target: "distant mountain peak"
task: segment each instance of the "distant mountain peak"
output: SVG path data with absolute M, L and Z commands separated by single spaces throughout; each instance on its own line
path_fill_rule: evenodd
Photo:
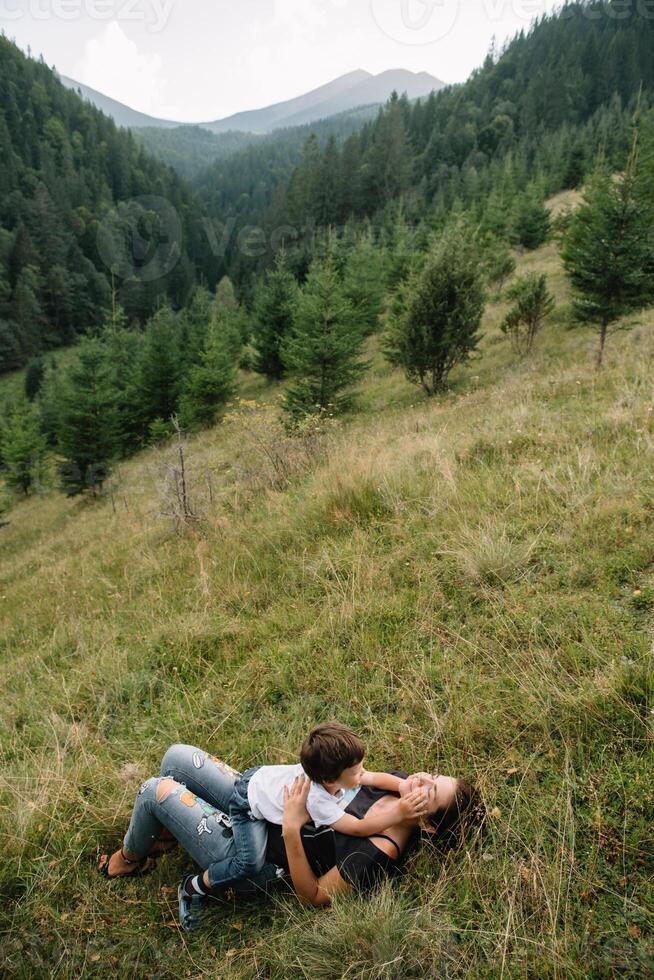
M 444 83 L 426 72 L 415 73 L 404 69 L 391 69 L 376 75 L 362 69 L 356 69 L 298 97 L 261 108 L 238 113 L 223 119 L 195 124 L 214 133 L 237 131 L 259 134 L 269 133 L 277 129 L 308 124 L 361 106 L 385 103 L 395 89 L 400 95 L 405 91 L 410 99 L 427 96 L 430 91 L 444 87 Z M 129 128 L 155 127 L 168 128 L 193 124 L 160 119 L 139 112 L 89 87 L 60 74 L 60 79 L 66 87 L 81 91 L 83 97 L 114 119 L 117 124 Z

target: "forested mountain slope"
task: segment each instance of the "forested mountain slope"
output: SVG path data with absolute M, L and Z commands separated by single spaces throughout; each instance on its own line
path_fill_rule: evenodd
M 310 263 L 316 227 L 363 227 L 367 221 L 386 236 L 396 234 L 398 212 L 419 237 L 440 228 L 453 210 L 465 209 L 490 232 L 507 238 L 519 212 L 528 210 L 532 200 L 578 184 L 593 166 L 600 150 L 614 170 L 624 166 L 636 100 L 644 109 L 651 101 L 654 76 L 654 21 L 636 6 L 623 18 L 614 4 L 573 3 L 519 35 L 462 85 L 451 87 L 416 103 L 396 97 L 362 128 L 357 114 L 277 134 L 206 168 L 195 181 L 201 204 L 181 178 L 151 157 L 129 135 L 62 86 L 47 66 L 27 59 L 5 38 L 0 44 L 0 366 L 4 371 L 101 325 L 109 308 L 112 276 L 128 319 L 143 323 L 165 296 L 182 307 L 195 280 L 213 285 L 226 273 L 248 297 L 259 272 L 270 264 L 282 229 L 294 271 L 302 279 Z M 255 248 L 246 247 L 240 233 L 249 226 L 262 230 Z M 170 149 L 170 160 L 182 151 L 176 146 Z
M 332 135 L 338 140 L 344 139 L 361 128 L 365 122 L 374 118 L 378 111 L 378 106 L 372 105 L 341 113 L 313 123 L 284 128 L 265 135 L 235 131 L 215 133 L 200 127 L 183 126 L 172 129 L 141 128 L 132 130 L 134 138 L 159 159 L 173 167 L 179 174 L 190 179 L 194 178 L 217 161 L 224 161 L 236 155 L 240 162 L 249 167 L 251 158 L 256 168 L 262 159 L 274 159 L 277 149 L 283 145 L 285 156 L 295 165 L 300 161 L 303 147 L 311 133 L 315 133 L 322 146 Z M 252 146 L 252 153 L 245 152 Z M 284 179 L 285 170 L 279 180 Z
M 177 306 L 182 306 L 196 277 L 211 278 L 212 256 L 202 240 L 201 209 L 190 190 L 174 172 L 147 153 L 127 131 L 117 129 L 112 121 L 64 87 L 47 65 L 27 58 L 9 40 L 0 36 L 0 371 L 18 366 L 36 353 L 65 344 L 101 325 L 111 305 L 112 266 L 120 299 L 131 319 L 144 320 L 166 296 Z M 146 236 L 154 244 L 139 255 L 134 250 L 135 232 L 144 227 L 151 229 Z
M 178 122 L 160 119 L 138 111 L 82 83 L 63 75 L 57 75 L 65 86 L 75 92 L 81 93 L 82 98 L 101 110 L 105 115 L 113 119 L 117 126 L 128 128 L 153 127 L 166 128 L 175 128 L 179 126 Z
M 466 208 L 502 236 L 527 195 L 540 197 L 579 184 L 602 153 L 614 170 L 624 165 L 635 102 L 643 108 L 651 103 L 654 86 L 654 19 L 634 5 L 624 17 L 617 3 L 569 3 L 559 13 L 540 18 L 528 32 L 521 31 L 501 52 L 489 55 L 485 63 L 465 84 L 450 87 L 413 105 L 403 98 L 392 99 L 378 117 L 339 146 L 329 142 L 322 150 L 310 139 L 297 166 L 293 155 L 281 140 L 272 147 L 254 148 L 211 166 L 195 183 L 212 216 L 237 223 L 222 269 L 241 282 L 271 260 L 270 248 L 249 263 L 234 245 L 238 229 L 250 224 L 264 227 L 269 240 L 275 228 L 289 224 L 296 230 L 286 238 L 297 243 L 297 269 L 305 269 L 314 227 L 372 220 L 377 228 L 393 224 L 396 205 L 401 199 L 403 214 L 412 225 L 438 229 L 452 210 Z

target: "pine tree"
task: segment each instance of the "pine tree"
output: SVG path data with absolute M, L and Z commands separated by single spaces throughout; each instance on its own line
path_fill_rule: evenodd
M 224 347 L 232 362 L 237 363 L 240 357 L 243 346 L 249 338 L 250 325 L 246 311 L 239 302 L 231 279 L 225 275 L 219 282 L 211 309 L 211 316 L 210 329 L 216 334 L 222 336 Z
M 298 299 L 298 287 L 295 278 L 288 268 L 286 253 L 281 249 L 277 255 L 273 269 L 267 271 L 263 279 L 259 282 L 255 295 L 252 321 L 253 335 L 253 343 L 256 351 L 255 370 L 273 380 L 281 379 L 284 374 L 284 365 L 281 354 L 281 346 L 293 323 L 293 318 Z
M 317 217 L 320 224 L 325 225 L 330 225 L 340 221 L 342 206 L 340 159 L 336 138 L 331 136 L 324 150 L 322 168 L 319 211 Z
M 502 292 L 505 282 L 516 271 L 516 261 L 513 251 L 505 240 L 490 235 L 483 241 L 484 263 L 488 282 L 492 285 L 496 286 L 498 294 Z
M 17 491 L 21 492 L 27 496 L 40 476 L 47 443 L 40 427 L 38 411 L 25 399 L 15 404 L 2 431 L 2 456 L 5 468 L 5 479 L 8 486 Z
M 321 216 L 323 199 L 322 190 L 323 165 L 322 156 L 316 134 L 312 133 L 307 140 L 303 150 L 301 159 L 290 180 L 287 199 L 289 216 L 291 222 L 303 227 L 319 221 Z
M 15 323 L 0 318 L 0 374 L 18 368 L 23 363 L 24 357 L 18 341 L 16 327 Z
M 11 305 L 10 301 L 11 291 L 4 267 L 0 261 L 0 373 L 15 369 L 23 363 L 23 355 L 18 337 L 16 323 L 10 320 Z M 2 240 L 0 236 L 0 245 Z
M 37 275 L 34 269 L 28 266 L 19 273 L 14 293 L 13 308 L 13 318 L 18 327 L 22 351 L 26 355 L 33 355 L 39 352 L 42 348 L 44 316 L 39 297 L 40 287 Z
M 358 133 L 354 133 L 344 143 L 340 161 L 340 178 L 341 212 L 338 221 L 346 220 L 359 213 L 361 206 L 361 181 L 359 172 L 361 161 L 361 141 Z
M 553 310 L 555 305 L 554 297 L 549 293 L 546 275 L 532 273 L 517 281 L 508 292 L 508 297 L 514 304 L 501 325 L 502 331 L 510 336 L 514 350 L 521 356 L 531 352 L 536 335 L 540 330 L 545 319 Z
M 235 386 L 235 362 L 233 354 L 233 346 L 219 318 L 214 320 L 198 363 L 191 368 L 183 385 L 180 401 L 180 421 L 185 428 L 195 428 L 214 424 L 220 410 L 234 394 Z
M 12 288 L 16 286 L 23 270 L 29 266 L 36 267 L 38 262 L 38 254 L 31 237 L 24 223 L 20 221 L 17 226 L 7 259 L 9 282 Z
M 58 445 L 63 461 L 60 467 L 62 487 L 70 497 L 90 489 L 95 497 L 110 473 L 110 464 L 118 449 L 117 420 L 108 362 L 105 347 L 96 339 L 84 339 L 77 348 L 77 359 L 66 372 L 59 402 L 58 425 Z
M 599 324 L 599 341 L 596 365 L 601 368 L 609 327 L 624 315 L 645 305 L 651 295 L 651 244 L 648 237 L 651 232 L 653 217 L 651 200 L 648 205 L 638 193 L 637 146 L 635 142 L 626 172 L 616 181 L 608 173 L 598 172 L 591 181 L 580 206 L 574 213 L 567 232 L 562 253 L 565 268 L 574 291 L 574 311 L 579 322 Z
M 45 369 L 42 358 L 36 358 L 28 364 L 25 374 L 24 389 L 26 398 L 30 401 L 34 401 L 39 392 L 44 379 Z
M 210 291 L 204 286 L 197 286 L 193 291 L 189 303 L 180 316 L 180 336 L 179 341 L 181 361 L 185 370 L 198 361 L 205 344 L 212 317 L 212 297 Z
M 406 129 L 406 106 L 403 100 L 394 92 L 391 96 L 384 112 L 380 114 L 374 140 L 369 157 L 370 172 L 368 189 L 371 204 L 378 207 L 399 196 L 407 189 L 411 173 L 412 159 Z
M 344 295 L 352 307 L 354 318 L 364 336 L 374 333 L 379 328 L 379 320 L 383 304 L 385 273 L 384 253 L 381 248 L 376 247 L 370 231 L 359 239 L 346 257 L 343 275 Z
M 515 213 L 514 228 L 514 233 L 518 243 L 530 250 L 536 249 L 547 240 L 550 230 L 550 214 L 543 202 L 542 198 L 535 190 L 524 193 L 519 197 Z
M 352 396 L 350 389 L 369 366 L 360 359 L 363 337 L 336 271 L 333 253 L 331 247 L 326 258 L 314 260 L 298 300 L 291 332 L 285 340 L 282 354 L 284 363 L 292 379 L 284 399 L 283 408 L 290 421 L 295 422 L 308 415 L 343 411 L 351 404 Z
M 570 151 L 565 165 L 565 169 L 562 180 L 562 185 L 564 189 L 576 189 L 582 182 L 585 174 L 586 166 L 584 148 L 581 143 L 575 142 Z
M 395 290 L 401 282 L 406 279 L 417 260 L 416 237 L 408 224 L 401 202 L 398 207 L 389 209 L 390 226 L 387 230 L 388 236 L 386 283 L 388 289 Z
M 647 236 L 649 259 L 646 264 L 647 275 L 649 282 L 649 298 L 650 302 L 654 301 L 654 110 L 650 110 L 644 117 L 639 134 L 639 155 L 635 191 L 636 198 L 645 215 L 644 223 L 649 225 Z
M 149 424 L 157 418 L 167 423 L 176 412 L 181 374 L 181 368 L 176 319 L 171 307 L 163 307 L 154 316 L 147 325 L 143 344 L 141 348 L 136 376 L 136 390 L 135 397 L 140 430 L 143 435 L 147 432 Z
M 504 193 L 495 185 L 484 202 L 481 220 L 481 231 L 491 239 L 499 241 L 506 240 L 510 233 L 510 220 L 511 216 Z
M 216 288 L 214 300 L 214 308 L 233 316 L 237 315 L 239 311 L 239 305 L 238 300 L 234 286 L 231 280 L 228 276 L 223 276 Z
M 116 417 L 116 431 L 121 450 L 124 453 L 137 447 L 142 430 L 141 425 L 139 387 L 139 370 L 143 340 L 141 334 L 128 328 L 126 314 L 114 297 L 110 317 L 100 330 L 107 357 L 108 375 Z
M 406 305 L 392 321 L 385 346 L 386 354 L 390 362 L 402 367 L 410 381 L 420 384 L 429 396 L 443 387 L 450 372 L 454 366 L 465 361 L 477 347 L 480 339 L 479 330 L 484 309 L 484 291 L 477 253 L 463 227 L 456 226 L 449 229 L 432 248 L 421 270 L 413 274 L 404 290 Z
M 42 431 L 49 447 L 56 447 L 59 428 L 59 420 L 60 398 L 62 385 L 61 380 L 61 374 L 53 357 L 46 366 L 43 379 L 38 396 L 38 404 Z

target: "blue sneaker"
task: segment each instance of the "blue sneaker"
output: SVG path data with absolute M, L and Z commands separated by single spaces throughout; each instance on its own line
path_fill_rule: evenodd
M 198 895 L 190 896 L 186 890 L 186 883 L 195 876 L 191 874 L 183 878 L 178 887 L 178 902 L 179 906 L 178 913 L 179 922 L 183 930 L 187 932 L 195 931 L 200 927 L 204 909 L 204 898 Z

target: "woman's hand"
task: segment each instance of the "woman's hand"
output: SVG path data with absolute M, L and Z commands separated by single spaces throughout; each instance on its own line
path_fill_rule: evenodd
M 297 776 L 291 787 L 284 786 L 283 793 L 284 809 L 282 823 L 283 830 L 288 829 L 299 830 L 311 819 L 306 807 L 307 801 L 312 782 L 304 776 Z

